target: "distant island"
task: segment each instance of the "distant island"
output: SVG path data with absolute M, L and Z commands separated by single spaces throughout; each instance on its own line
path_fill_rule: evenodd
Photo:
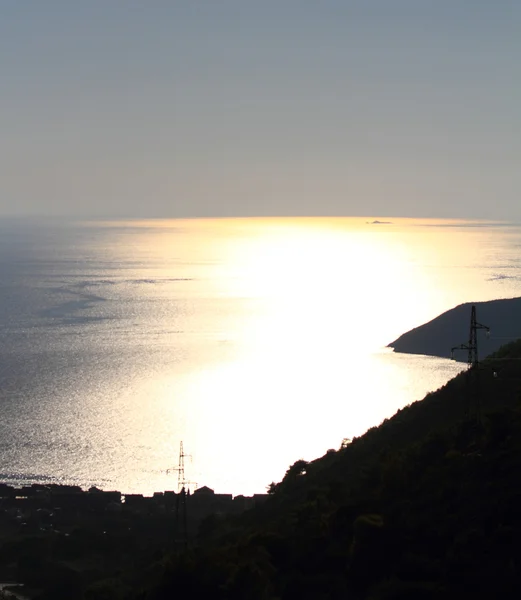
M 367 221 L 366 224 L 377 225 L 393 224 L 392 223 L 391 221 L 383 221 L 375 220 L 373 221 Z
M 465 303 L 443 313 L 431 321 L 409 331 L 405 333 L 387 346 L 398 352 L 403 353 L 428 355 L 448 358 L 451 354 L 451 347 L 466 343 L 469 339 L 470 317 L 471 306 L 475 304 L 477 313 L 477 320 L 490 328 L 490 337 L 483 335 L 478 335 L 478 345 L 480 356 L 484 357 L 496 351 L 503 345 L 513 339 L 521 337 L 521 298 L 513 298 L 483 302 Z M 466 357 L 464 350 L 456 353 L 454 357 L 458 360 L 465 361 Z

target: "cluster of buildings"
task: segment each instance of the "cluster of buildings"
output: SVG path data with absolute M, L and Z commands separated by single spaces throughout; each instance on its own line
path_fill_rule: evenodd
M 163 515 L 179 511 L 180 502 L 192 521 L 198 521 L 211 514 L 223 515 L 238 514 L 259 504 L 267 498 L 267 494 L 259 494 L 249 497 L 239 495 L 234 497 L 230 494 L 218 494 L 206 486 L 199 488 L 194 493 L 180 494 L 172 491 L 158 492 L 149 497 L 138 494 L 123 494 L 118 491 L 104 491 L 94 487 L 86 491 L 78 486 L 52 484 L 48 485 L 36 484 L 20 487 L 14 487 L 0 482 L 0 515 L 23 521 L 38 516 L 38 522 L 44 522 L 48 516 L 58 516 L 78 517 L 89 514 L 116 514 Z

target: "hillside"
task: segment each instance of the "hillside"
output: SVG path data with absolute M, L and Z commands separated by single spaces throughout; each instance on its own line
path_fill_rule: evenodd
M 218 599 L 361 599 L 502 598 L 518 598 L 521 593 L 521 550 L 517 541 L 521 533 L 521 482 L 518 475 L 521 471 L 521 341 L 507 345 L 477 368 L 459 375 L 438 391 L 404 409 L 364 435 L 310 463 L 299 461 L 290 467 L 282 481 L 272 485 L 270 499 L 263 506 L 232 519 L 209 518 L 201 528 L 198 546 L 184 554 L 171 556 L 160 581 L 147 595 L 155 600 L 181 594 Z
M 476 306 L 478 322 L 488 326 L 491 330 L 491 337 L 479 334 L 479 344 L 480 356 L 487 356 L 498 349 L 509 340 L 521 337 L 521 298 L 512 298 L 485 302 L 465 303 L 443 313 L 431 321 L 405 333 L 387 346 L 398 352 L 405 353 L 430 355 L 450 358 L 451 348 L 467 342 L 469 338 L 469 332 L 470 312 L 472 303 Z M 465 352 L 460 352 L 455 355 L 455 359 L 466 361 Z

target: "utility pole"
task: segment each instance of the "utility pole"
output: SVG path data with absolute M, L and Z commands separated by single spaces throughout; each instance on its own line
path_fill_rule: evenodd
M 490 328 L 487 326 L 477 322 L 476 313 L 476 306 L 472 304 L 471 309 L 470 329 L 469 334 L 469 340 L 466 344 L 462 344 L 451 349 L 451 358 L 454 359 L 454 352 L 457 350 L 466 350 L 468 353 L 467 364 L 468 362 L 468 376 L 474 375 L 475 388 L 474 391 L 474 400 L 478 421 L 479 419 L 479 383 L 478 379 L 479 367 L 478 342 L 477 332 L 482 329 L 485 330 L 488 336 L 490 333 Z

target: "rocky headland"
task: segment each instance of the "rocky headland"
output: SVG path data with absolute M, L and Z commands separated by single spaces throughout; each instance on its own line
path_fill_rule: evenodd
M 475 302 L 462 304 L 443 313 L 434 319 L 405 333 L 388 345 L 396 352 L 427 355 L 450 358 L 451 354 L 451 348 L 468 342 L 470 333 L 470 322 L 471 306 L 476 305 L 477 321 L 490 328 L 490 336 L 479 334 L 478 343 L 480 357 L 484 357 L 496 351 L 503 345 L 514 339 L 521 337 L 521 298 L 513 298 L 481 302 Z M 465 361 L 466 357 L 465 351 L 455 353 L 454 357 L 458 360 Z

